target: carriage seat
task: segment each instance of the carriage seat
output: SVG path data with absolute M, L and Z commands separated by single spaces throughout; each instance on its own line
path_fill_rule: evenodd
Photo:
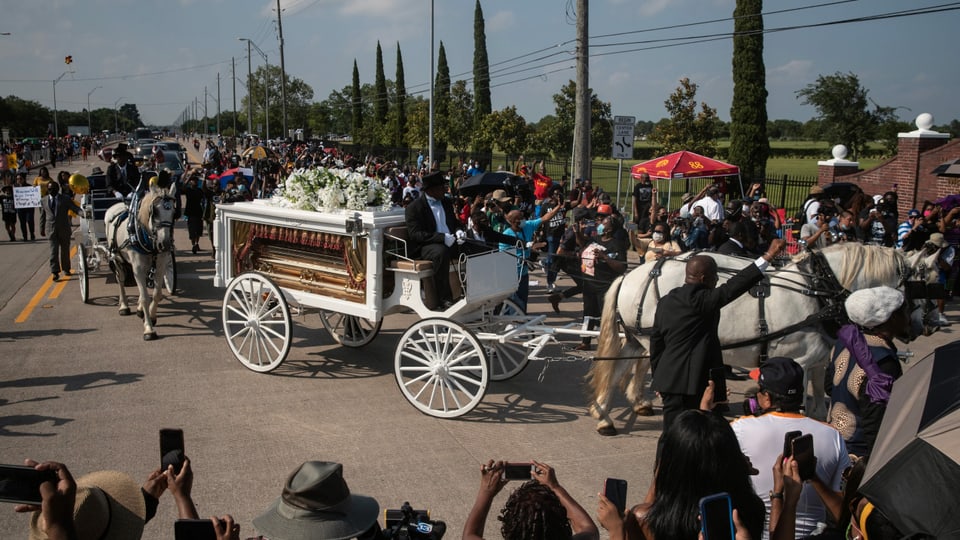
M 433 262 L 426 260 L 419 260 L 413 259 L 408 256 L 408 241 L 407 230 L 405 226 L 393 226 L 384 229 L 384 235 L 387 239 L 394 240 L 396 244 L 395 249 L 389 249 L 385 250 L 387 254 L 392 255 L 389 265 L 391 271 L 413 274 L 419 279 L 434 276 L 434 271 Z

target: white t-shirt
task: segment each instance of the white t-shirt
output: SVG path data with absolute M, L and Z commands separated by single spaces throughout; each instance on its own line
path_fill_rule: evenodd
M 811 224 L 816 225 L 816 219 L 819 212 L 820 202 L 817 200 L 811 200 L 807 203 L 805 203 L 804 210 L 807 224 Z
M 804 434 L 813 434 L 814 454 L 817 459 L 816 474 L 830 489 L 840 492 L 842 474 L 851 464 L 844 440 L 838 431 L 828 424 L 794 413 L 770 412 L 757 417 L 745 416 L 730 423 L 736 434 L 742 450 L 760 474 L 751 478 L 756 492 L 763 500 L 769 517 L 770 510 L 769 492 L 773 489 L 773 476 L 772 469 L 774 462 L 783 449 L 784 435 L 790 431 L 800 431 Z M 797 507 L 795 537 L 800 538 L 812 535 L 825 525 L 827 517 L 827 510 L 811 483 L 805 483 Z M 763 540 L 769 539 L 768 522 L 764 526 Z
M 703 208 L 704 216 L 716 223 L 720 222 L 724 218 L 723 209 L 720 203 L 711 197 L 707 196 L 693 203 L 692 208 L 701 207 Z

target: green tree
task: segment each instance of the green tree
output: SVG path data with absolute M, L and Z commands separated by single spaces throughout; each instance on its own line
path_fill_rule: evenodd
M 48 129 L 48 124 L 53 124 L 53 111 L 45 107 L 38 102 L 24 99 L 11 95 L 5 98 L 0 98 L 0 127 L 9 128 L 11 135 L 16 137 L 37 136 L 46 136 Z M 113 125 L 111 116 L 111 130 Z
M 679 86 L 664 103 L 669 116 L 666 122 L 659 123 L 650 138 L 659 145 L 662 151 L 668 153 L 685 150 L 708 156 L 716 155 L 716 127 L 717 115 L 716 110 L 701 102 L 701 112 L 697 113 L 696 91 L 698 86 L 687 78 L 682 78 Z
M 361 97 L 361 88 L 357 63 L 355 59 L 353 69 L 353 73 L 351 93 L 352 113 L 351 124 L 351 134 L 354 140 L 359 139 L 363 126 L 363 103 Z
M 473 74 L 474 104 L 472 125 L 474 129 L 479 129 L 485 117 L 492 112 L 490 85 L 489 63 L 487 53 L 485 33 L 485 23 L 482 8 L 479 0 L 476 0 L 474 20 L 474 45 Z M 475 151 L 484 156 L 490 153 L 490 147 L 475 144 Z
M 509 156 L 516 156 L 525 151 L 528 145 L 528 129 L 526 120 L 518 114 L 515 106 L 510 106 L 504 109 L 493 112 L 486 116 L 475 138 L 481 144 L 489 148 L 497 147 Z
M 762 0 L 737 0 L 734 12 L 735 25 L 733 43 L 733 75 L 734 87 L 731 109 L 729 160 L 738 166 L 747 184 L 764 179 L 766 162 L 769 155 L 769 143 L 767 135 L 767 116 L 766 103 L 768 93 L 765 86 L 765 67 L 763 57 L 763 31 Z
M 539 129 L 546 131 L 536 136 L 539 140 L 536 144 L 547 146 L 553 155 L 564 158 L 569 157 L 572 149 L 575 120 L 576 100 L 576 82 L 570 79 L 553 98 L 555 105 L 555 120 L 547 123 Z M 610 103 L 601 101 L 591 88 L 591 152 L 595 157 L 609 154 L 612 143 L 612 118 Z
M 265 128 L 267 122 L 264 106 L 267 94 L 269 94 L 269 108 L 271 136 L 276 136 L 282 129 L 281 71 L 279 66 L 260 66 L 251 76 L 252 84 L 247 96 L 242 97 L 240 109 L 247 112 L 247 104 L 249 96 L 253 95 L 253 125 Z M 301 127 L 306 126 L 308 106 L 313 99 L 314 95 L 312 87 L 300 79 L 287 75 L 287 103 L 288 121 L 291 126 Z M 216 117 L 212 108 L 209 115 L 209 123 L 216 126 Z M 221 117 L 221 130 L 226 126 L 225 120 Z M 232 116 L 229 124 L 232 129 Z
M 410 98 L 410 102 L 408 107 L 409 111 L 407 126 L 407 141 L 409 145 L 418 148 L 424 148 L 428 146 L 429 142 L 429 102 L 418 96 Z
M 374 104 L 374 123 L 378 126 L 385 126 L 389 107 L 389 99 L 384 72 L 383 57 L 380 43 L 378 40 L 376 50 L 376 65 L 375 84 L 376 94 Z
M 391 145 L 395 148 L 400 148 L 406 145 L 405 141 L 407 128 L 407 116 L 406 112 L 407 100 L 405 85 L 404 69 L 401 51 L 398 41 L 397 45 L 395 95 L 395 113 L 391 127 L 391 131 L 393 136 Z
M 837 72 L 832 75 L 820 75 L 815 82 L 796 92 L 798 98 L 805 104 L 814 106 L 818 113 L 818 119 L 822 121 L 823 135 L 831 145 L 844 144 L 851 152 L 851 160 L 856 160 L 866 147 L 868 141 L 878 138 L 878 129 L 881 124 L 889 120 L 891 110 L 875 104 L 871 111 L 868 90 L 861 86 L 858 77 L 854 74 Z
M 450 99 L 450 108 L 446 130 L 444 136 L 461 157 L 465 157 L 465 153 L 470 144 L 473 118 L 472 114 L 473 108 L 473 96 L 467 89 L 465 81 L 459 80 L 452 84 Z
M 443 42 L 441 41 L 439 46 L 437 70 L 434 88 L 434 160 L 441 162 L 446 160 L 448 141 L 446 134 L 448 132 L 447 125 L 449 121 L 451 82 L 449 68 Z

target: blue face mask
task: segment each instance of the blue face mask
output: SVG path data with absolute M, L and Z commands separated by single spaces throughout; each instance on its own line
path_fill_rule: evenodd
M 602 235 L 604 231 L 604 226 L 605 225 L 601 224 L 597 226 L 596 231 L 598 235 Z

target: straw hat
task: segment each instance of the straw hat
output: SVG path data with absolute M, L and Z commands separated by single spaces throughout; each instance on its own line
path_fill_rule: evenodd
M 116 471 L 97 471 L 76 480 L 77 488 L 74 511 L 74 521 L 78 540 L 126 540 L 132 538 L 140 538 L 145 524 L 146 507 L 140 486 L 130 475 Z M 41 512 L 37 511 L 31 517 L 29 540 L 47 540 L 48 538 L 41 528 L 40 523 Z

